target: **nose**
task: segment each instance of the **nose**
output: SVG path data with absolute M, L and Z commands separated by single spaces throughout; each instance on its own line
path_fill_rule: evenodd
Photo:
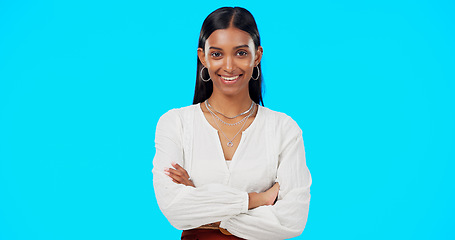
M 231 73 L 234 69 L 234 59 L 231 57 L 229 56 L 225 58 L 224 68 L 225 72 Z

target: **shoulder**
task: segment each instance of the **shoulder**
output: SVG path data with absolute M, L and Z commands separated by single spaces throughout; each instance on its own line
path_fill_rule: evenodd
M 169 127 L 167 126 L 177 127 L 182 124 L 186 122 L 191 115 L 199 106 L 198 104 L 194 104 L 189 106 L 179 108 L 175 108 L 170 110 L 165 113 L 160 117 L 158 122 L 157 127 Z
M 178 118 L 184 118 L 192 112 L 193 112 L 197 109 L 198 105 L 199 104 L 194 104 L 189 106 L 178 108 L 174 108 L 170 110 L 165 113 L 160 117 L 160 121 L 165 120 L 170 120 Z
M 295 135 L 295 134 L 299 135 L 303 134 L 301 129 L 295 120 L 294 120 L 288 115 L 282 112 L 275 111 L 268 108 L 264 107 L 261 106 L 261 109 L 264 116 L 264 119 L 273 121 L 275 123 L 273 123 L 278 134 L 288 135 Z
M 303 139 L 302 133 L 301 129 L 295 120 L 294 120 L 288 115 L 282 112 L 274 111 L 264 107 L 262 108 L 264 115 L 264 119 L 271 122 L 273 126 L 272 128 L 274 136 L 273 140 L 277 146 L 276 150 L 279 155 L 290 149 L 293 145 L 301 139 Z

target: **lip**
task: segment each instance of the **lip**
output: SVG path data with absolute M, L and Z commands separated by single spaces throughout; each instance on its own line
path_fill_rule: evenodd
M 234 75 L 230 76 L 224 75 L 218 75 L 223 83 L 226 84 L 233 84 L 237 82 L 242 76 L 244 74 L 240 74 L 238 75 Z

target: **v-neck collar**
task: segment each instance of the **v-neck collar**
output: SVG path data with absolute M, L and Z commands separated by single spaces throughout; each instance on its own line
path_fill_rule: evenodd
M 213 132 L 214 137 L 216 137 L 217 141 L 218 154 L 219 154 L 223 164 L 228 171 L 230 171 L 234 166 L 236 162 L 235 160 L 239 150 L 241 151 L 245 136 L 256 124 L 258 120 L 262 115 L 262 106 L 258 105 L 257 106 L 257 112 L 255 117 L 252 122 L 245 130 L 241 131 L 240 136 L 240 140 L 239 144 L 233 155 L 231 160 L 230 158 L 230 166 L 228 167 L 225 161 L 224 152 L 222 146 L 221 140 L 219 134 L 218 135 L 219 130 L 213 127 L 206 118 L 203 111 L 202 112 L 201 104 L 203 103 L 200 103 L 195 106 L 197 107 L 203 122 L 207 125 L 207 128 L 211 129 L 212 134 Z

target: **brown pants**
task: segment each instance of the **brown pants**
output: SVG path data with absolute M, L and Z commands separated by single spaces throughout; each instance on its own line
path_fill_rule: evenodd
M 223 239 L 230 240 L 234 240 L 243 239 L 232 235 L 226 235 L 222 233 L 218 230 L 202 229 L 193 229 L 191 230 L 184 230 L 182 233 L 181 239 L 184 240 L 225 240 Z

